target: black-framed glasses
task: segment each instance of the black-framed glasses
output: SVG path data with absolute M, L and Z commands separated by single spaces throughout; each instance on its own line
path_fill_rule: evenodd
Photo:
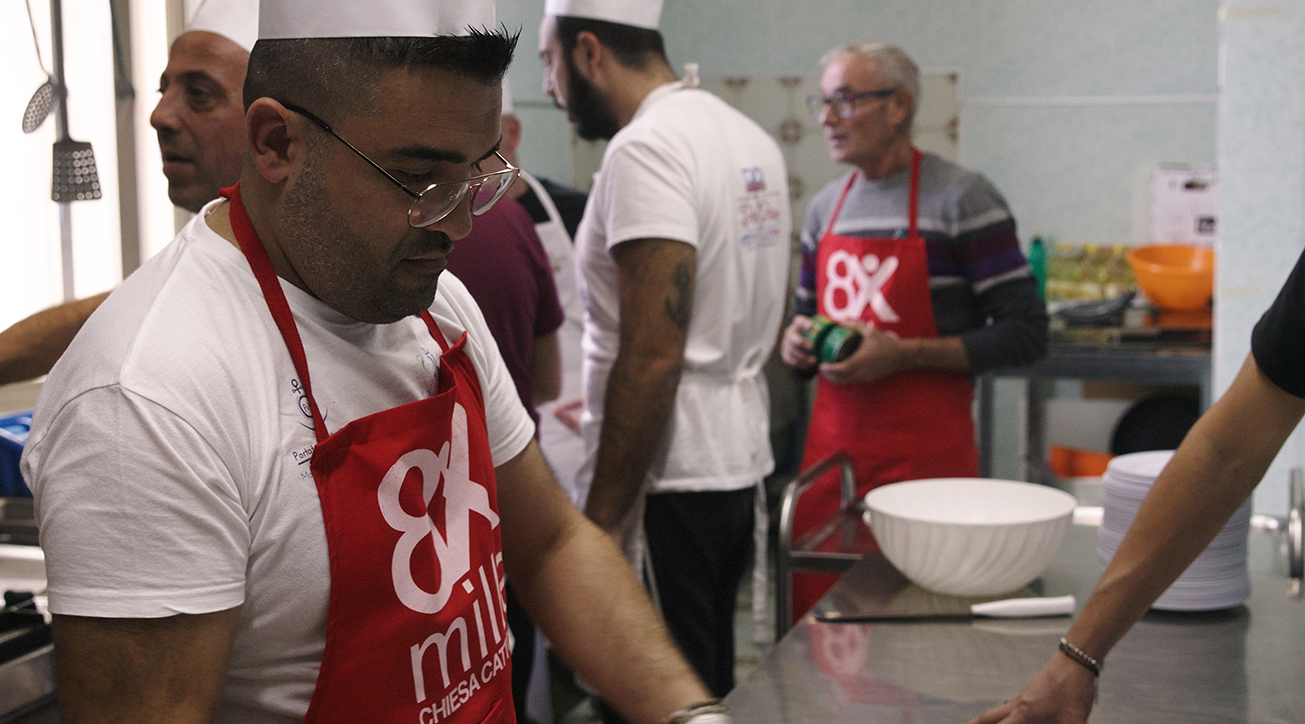
M 475 176 L 464 180 L 431 184 L 421 193 L 413 191 L 339 135 L 324 121 L 302 107 L 282 102 L 283 107 L 310 120 L 333 136 L 382 174 L 396 186 L 414 199 L 408 213 L 408 224 L 414 228 L 423 228 L 438 222 L 448 216 L 468 194 L 472 194 L 471 213 L 476 216 L 486 213 L 505 195 L 519 174 L 519 170 L 496 151 L 494 155 L 506 165 L 505 169 Z
M 860 92 L 854 92 L 838 91 L 828 98 L 818 94 L 813 94 L 807 97 L 807 105 L 812 115 L 818 118 L 826 106 L 831 106 L 836 116 L 840 118 L 847 118 L 854 114 L 857 101 L 867 98 L 886 98 L 891 96 L 899 89 L 895 87 Z

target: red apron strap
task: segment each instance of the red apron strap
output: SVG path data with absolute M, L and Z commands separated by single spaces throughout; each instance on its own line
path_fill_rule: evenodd
M 833 233 L 833 229 L 846 199 L 860 171 L 854 169 L 849 175 L 848 180 L 841 194 L 824 233 Z
M 908 238 L 916 238 L 918 234 L 918 213 L 920 168 L 923 154 L 917 149 L 912 147 L 912 166 L 909 199 L 909 219 Z
M 907 238 L 914 238 L 918 236 L 918 216 L 920 168 L 922 160 L 922 152 L 913 147 L 912 152 L 911 175 L 909 194 L 909 213 Z M 853 169 L 837 203 L 826 229 L 826 233 L 833 233 L 834 226 L 852 186 L 859 172 Z
M 445 338 L 430 314 L 428 310 L 423 310 L 420 314 L 422 320 L 425 322 L 429 332 L 441 349 L 442 353 L 448 353 L 450 347 Z
M 229 199 L 231 224 L 241 249 L 249 263 L 262 291 L 273 319 L 282 335 L 312 411 L 315 435 L 319 444 L 329 436 L 312 392 L 305 352 L 291 312 L 267 253 L 245 211 L 238 184 L 221 191 L 222 196 Z

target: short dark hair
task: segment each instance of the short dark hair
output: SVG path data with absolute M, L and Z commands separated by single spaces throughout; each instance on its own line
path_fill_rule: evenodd
M 576 46 L 577 36 L 584 31 L 593 33 L 604 46 L 612 50 L 619 62 L 625 66 L 643 70 L 656 61 L 669 66 L 663 37 L 658 30 L 638 27 L 594 19 L 569 16 L 558 16 L 555 20 L 555 31 L 565 54 L 569 57 Z
M 383 72 L 405 68 L 440 68 L 490 85 L 500 81 L 511 62 L 520 32 L 509 35 L 501 28 L 494 31 L 474 30 L 467 36 L 284 39 L 258 41 L 251 52 L 243 93 L 246 109 L 258 98 L 267 97 L 304 106 L 318 113 L 337 118 L 361 112 L 373 99 L 375 87 Z

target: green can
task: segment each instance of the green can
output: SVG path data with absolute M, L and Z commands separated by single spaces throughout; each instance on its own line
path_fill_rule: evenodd
M 860 333 L 850 328 L 837 323 L 823 315 L 816 315 L 811 318 L 812 326 L 802 335 L 811 342 L 814 356 L 822 363 L 842 361 L 854 353 L 861 343 L 862 337 Z

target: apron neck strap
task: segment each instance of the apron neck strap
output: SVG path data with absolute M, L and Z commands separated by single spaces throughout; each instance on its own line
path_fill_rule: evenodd
M 304 348 L 283 290 L 264 246 L 258 236 L 244 209 L 238 183 L 233 187 L 222 190 L 221 195 L 229 200 L 231 224 L 242 252 L 247 260 L 262 291 L 270 313 L 284 340 L 310 406 L 314 424 L 314 432 L 319 443 L 328 437 L 323 418 L 313 395 Z
M 912 147 L 912 156 L 911 177 L 909 197 L 909 221 L 908 238 L 916 238 L 918 234 L 919 179 L 922 154 L 917 148 Z
M 923 152 L 912 146 L 911 174 L 909 192 L 909 199 L 908 238 L 915 238 L 918 234 L 919 178 Z M 829 221 L 826 232 L 833 233 L 834 226 L 849 193 L 860 172 L 854 169 L 850 174 Z
M 826 231 L 828 233 L 832 233 L 836 222 L 840 214 L 845 201 L 854 183 L 860 172 L 859 170 L 854 169 L 850 174 L 829 221 Z
M 521 171 L 520 175 L 535 194 L 549 218 L 549 222 L 559 224 L 565 231 L 565 225 L 557 208 L 550 195 L 540 181 L 525 171 Z M 567 237 L 570 238 L 569 232 Z

